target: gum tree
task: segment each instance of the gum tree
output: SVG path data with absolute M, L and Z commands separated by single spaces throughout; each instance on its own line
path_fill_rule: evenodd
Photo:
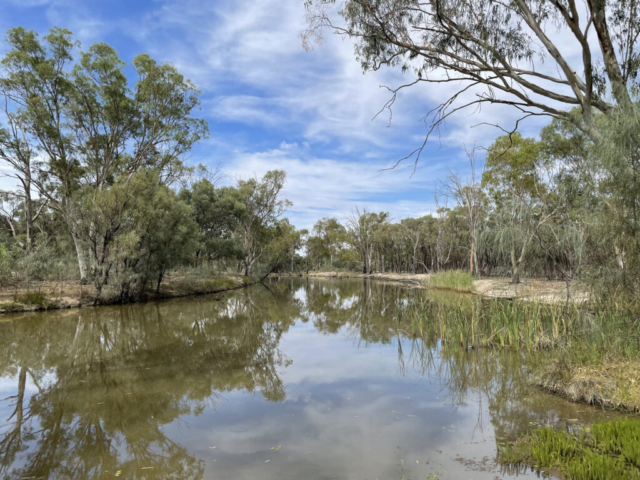
M 384 66 L 396 67 L 415 73 L 415 80 L 392 90 L 392 97 L 384 108 L 390 110 L 400 89 L 419 85 L 444 83 L 456 85 L 453 94 L 426 114 L 429 127 L 425 142 L 440 124 L 457 111 L 489 105 L 509 105 L 521 113 L 521 119 L 542 115 L 565 119 L 595 138 L 600 136 L 593 120 L 594 111 L 609 114 L 632 105 L 632 87 L 637 79 L 640 60 L 637 45 L 640 28 L 640 7 L 637 2 L 596 0 L 575 1 L 515 0 L 508 2 L 489 0 L 351 0 L 341 3 L 341 21 L 335 23 L 332 8 L 337 0 L 305 0 L 308 16 L 307 28 L 302 35 L 306 49 L 321 40 L 324 29 L 353 38 L 356 42 L 355 53 L 365 71 L 377 70 Z M 566 53 L 573 50 L 580 52 L 582 57 L 573 64 Z M 424 144 L 411 154 L 418 161 Z M 572 116 L 568 110 L 579 107 L 581 116 Z M 590 41 L 590 36 L 597 37 L 597 43 Z
M 19 121 L 23 153 L 27 151 L 41 159 L 37 173 L 31 179 L 41 198 L 62 215 L 75 244 L 81 278 L 84 282 L 96 267 L 88 251 L 90 242 L 80 232 L 92 229 L 80 225 L 79 211 L 87 207 L 78 203 L 78 198 L 91 202 L 92 196 L 115 185 L 126 185 L 139 170 L 148 169 L 156 171 L 161 181 L 169 184 L 185 171 L 180 160 L 197 141 L 207 135 L 207 125 L 203 120 L 192 117 L 192 112 L 199 104 L 197 89 L 171 65 L 159 64 L 145 54 L 134 57 L 133 67 L 137 81 L 131 86 L 125 72 L 126 65 L 113 48 L 104 43 L 96 43 L 78 54 L 79 45 L 68 30 L 55 27 L 42 39 L 34 32 L 18 27 L 7 32 L 8 51 L 1 62 L 0 86 L 7 113 Z

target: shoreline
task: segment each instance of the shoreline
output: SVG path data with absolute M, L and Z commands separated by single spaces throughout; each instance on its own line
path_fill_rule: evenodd
M 508 278 L 487 278 L 473 281 L 473 288 L 469 289 L 427 284 L 432 274 L 380 273 L 365 274 L 356 272 L 310 272 L 306 274 L 271 274 L 269 278 L 286 278 L 303 277 L 325 279 L 366 279 L 398 283 L 418 288 L 448 291 L 480 296 L 489 299 L 539 301 L 547 303 L 566 303 L 566 286 L 565 282 L 536 279 L 528 279 L 517 285 L 512 285 Z M 56 283 L 52 282 L 39 282 L 30 287 L 6 288 L 0 295 L 0 315 L 23 312 L 68 309 L 119 304 L 118 300 L 95 302 L 95 290 L 89 285 L 82 286 L 77 282 Z M 159 294 L 153 292 L 138 300 L 126 303 L 139 303 L 156 300 L 221 293 L 248 287 L 259 282 L 256 278 L 248 278 L 238 275 L 191 276 L 169 275 Z M 577 289 L 571 294 L 570 301 L 582 303 L 589 298 L 585 290 Z M 56 293 L 57 288 L 61 293 Z
M 169 299 L 216 294 L 242 289 L 259 283 L 260 279 L 246 277 L 238 275 L 220 275 L 194 278 L 182 277 L 168 278 L 167 283 L 162 285 L 160 293 L 151 292 L 137 300 L 123 303 L 116 300 L 96 302 L 92 295 L 93 289 L 90 285 L 82 285 L 78 282 L 67 282 L 66 286 L 67 292 L 62 291 L 56 295 L 55 288 L 59 288 L 57 284 L 52 287 L 51 282 L 41 282 L 37 289 L 20 292 L 20 288 L 12 291 L 13 295 L 6 295 L 6 291 L 0 297 L 0 316 L 16 313 L 35 312 L 106 306 L 141 303 Z
M 427 289 L 451 291 L 475 295 L 489 299 L 539 301 L 545 303 L 567 303 L 567 287 L 565 282 L 561 281 L 541 279 L 537 278 L 525 279 L 519 284 L 513 285 L 508 277 L 490 277 L 473 280 L 473 288 L 469 289 L 427 284 L 432 274 L 384 273 L 365 274 L 354 272 L 310 272 L 299 276 L 307 276 L 311 278 L 339 279 L 346 278 L 359 278 L 392 281 L 405 283 Z M 574 303 L 585 303 L 588 299 L 588 291 L 573 283 L 569 291 L 569 302 Z

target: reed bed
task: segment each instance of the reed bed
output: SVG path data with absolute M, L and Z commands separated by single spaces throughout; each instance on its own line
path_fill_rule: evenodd
M 507 348 L 527 351 L 527 365 L 534 383 L 572 400 L 632 411 L 640 411 L 640 330 L 637 309 L 627 304 L 611 302 L 587 306 L 574 304 L 560 305 L 514 301 L 464 299 L 457 304 L 445 305 L 426 300 L 408 305 L 397 313 L 408 335 L 439 342 L 443 348 L 453 349 L 490 348 Z

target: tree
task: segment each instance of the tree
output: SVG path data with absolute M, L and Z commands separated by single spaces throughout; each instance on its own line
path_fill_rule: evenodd
M 340 224 L 337 219 L 325 217 L 317 221 L 314 227 L 314 231 L 315 235 L 321 238 L 329 254 L 330 260 L 330 264 L 333 268 L 333 262 L 335 257 L 345 240 L 346 231 L 343 225 Z
M 24 243 L 18 240 L 18 244 L 29 254 L 33 247 L 34 224 L 48 202 L 40 200 L 39 205 L 32 200 L 33 190 L 32 185 L 34 175 L 37 175 L 37 165 L 36 156 L 32 146 L 26 140 L 28 136 L 24 122 L 20 115 L 15 112 L 9 110 L 6 94 L 3 108 L 3 112 L 7 127 L 0 126 L 0 161 L 4 163 L 11 168 L 11 172 L 4 175 L 17 181 L 19 190 L 11 192 L 3 192 L 3 197 L 12 204 L 20 203 L 23 210 L 22 214 L 25 231 L 25 239 Z M 12 236 L 16 239 L 18 233 L 11 214 L 3 209 L 3 222 L 9 226 Z M 4 86 L 0 81 L 0 93 Z
M 476 176 L 476 149 L 467 150 L 465 146 L 465 150 L 469 159 L 471 170 L 471 174 L 470 178 L 464 178 L 460 173 L 449 170 L 446 180 L 442 184 L 445 194 L 455 200 L 459 206 L 463 208 L 468 228 L 470 233 L 469 264 L 470 273 L 473 274 L 475 264 L 475 272 L 479 273 L 477 254 L 477 237 L 481 225 L 483 212 L 484 196 L 481 185 Z
M 376 241 L 376 234 L 381 226 L 388 222 L 389 214 L 385 212 L 375 213 L 370 212 L 365 208 L 361 211 L 357 206 L 354 211 L 347 217 L 347 221 L 351 242 L 358 252 L 361 261 L 363 266 L 363 273 L 368 274 L 373 273 L 372 264 L 374 249 Z
M 484 242 L 490 243 L 500 252 L 508 252 L 511 263 L 512 283 L 519 283 L 523 265 L 532 245 L 534 238 L 539 237 L 542 228 L 552 228 L 552 221 L 555 217 L 558 206 L 552 203 L 553 188 L 548 184 L 552 179 L 552 175 L 545 175 L 543 171 L 544 165 L 540 152 L 540 144 L 531 138 L 523 138 L 518 132 L 510 136 L 499 137 L 488 150 L 486 161 L 486 168 L 482 178 L 482 184 L 487 190 L 494 203 L 494 213 L 489 217 L 490 227 L 485 233 Z
M 196 254 L 197 260 L 213 261 L 225 258 L 241 260 L 244 256 L 244 252 L 236 231 L 240 220 L 245 213 L 246 209 L 239 191 L 233 187 L 226 187 L 216 188 L 212 182 L 204 178 L 194 183 L 188 188 L 181 189 L 180 198 L 192 207 L 193 218 L 198 227 L 200 244 Z
M 273 237 L 268 246 L 266 260 L 268 267 L 267 274 L 284 267 L 288 268 L 293 273 L 296 269 L 296 257 L 297 253 L 303 246 L 303 239 L 308 234 L 308 230 L 296 230 L 294 226 L 290 223 L 288 219 L 285 218 L 278 221 L 272 230 Z
M 417 255 L 419 247 L 421 245 L 425 235 L 424 226 L 424 218 L 420 218 L 416 219 L 412 218 L 408 218 L 401 221 L 402 230 L 409 242 L 411 250 L 411 272 L 416 273 L 418 261 Z
M 281 198 L 281 192 L 286 179 L 286 172 L 279 170 L 274 170 L 266 173 L 262 179 L 253 178 L 238 181 L 238 189 L 241 200 L 245 208 L 244 214 L 240 217 L 239 230 L 242 239 L 245 257 L 242 263 L 244 268 L 244 274 L 248 276 L 252 274 L 253 265 L 262 255 L 266 246 L 265 242 L 261 242 L 261 237 L 265 232 L 265 228 L 276 220 L 292 204 L 287 200 Z
M 138 298 L 143 294 L 150 278 L 157 278 L 157 291 L 167 268 L 188 260 L 195 250 L 196 226 L 193 221 L 190 207 L 179 200 L 176 194 L 161 182 L 157 172 L 151 169 L 136 172 L 128 182 L 116 182 L 111 188 L 95 191 L 90 188 L 83 188 L 75 207 L 78 217 L 78 240 L 87 254 L 91 270 L 91 277 L 100 299 L 105 286 L 109 286 L 109 298 L 127 301 Z
M 125 66 L 113 48 L 103 43 L 94 44 L 85 52 L 80 53 L 78 62 L 74 64 L 73 53 L 80 44 L 73 39 L 70 31 L 54 27 L 41 41 L 36 33 L 20 27 L 9 30 L 6 38 L 10 48 L 2 61 L 1 91 L 10 114 L 19 121 L 23 152 L 37 152 L 42 159 L 38 176 L 31 178 L 40 196 L 62 215 L 75 242 L 81 279 L 87 280 L 87 255 L 80 240 L 76 195 L 87 197 L 87 189 L 97 194 L 119 182 L 126 185 L 140 169 L 155 169 L 164 183 L 170 183 L 184 172 L 181 159 L 197 141 L 207 135 L 207 122 L 192 117 L 191 112 L 199 103 L 197 89 L 172 66 L 158 64 L 147 55 L 138 55 L 133 62 L 138 80 L 131 90 L 123 70 Z
M 516 0 L 506 3 L 489 0 L 430 0 L 426 2 L 397 0 L 355 0 L 347 2 L 341 12 L 344 24 L 336 25 L 332 22 L 330 8 L 337 0 L 304 0 L 308 13 L 308 28 L 303 34 L 303 45 L 309 49 L 314 41 L 321 41 L 324 28 L 356 40 L 355 53 L 364 70 L 376 70 L 384 66 L 400 66 L 403 71 L 414 71 L 417 79 L 392 90 L 392 97 L 383 109 L 391 110 L 398 92 L 403 88 L 420 84 L 450 83 L 459 85 L 451 96 L 427 114 L 429 126 L 426 138 L 451 115 L 460 110 L 487 105 L 508 105 L 520 112 L 523 119 L 535 115 L 544 115 L 569 121 L 593 138 L 600 138 L 593 116 L 595 111 L 610 115 L 620 108 L 630 109 L 633 89 L 640 65 L 637 43 L 640 32 L 640 6 L 635 2 L 592 0 L 579 4 L 574 0 L 551 2 L 540 0 Z M 569 50 L 582 52 L 581 65 L 572 65 L 562 52 Z M 561 45 L 552 39 L 552 32 L 566 32 Z M 410 155 L 418 162 L 424 144 Z M 582 115 L 574 116 L 568 111 L 578 106 Z M 597 45 L 590 44 L 589 37 L 595 34 Z M 612 94 L 613 103 L 609 101 L 608 91 Z

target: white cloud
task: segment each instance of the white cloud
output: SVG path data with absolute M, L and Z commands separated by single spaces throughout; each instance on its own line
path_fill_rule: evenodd
M 326 216 L 333 216 L 342 219 L 356 206 L 365 207 L 372 211 L 389 211 L 396 220 L 410 216 L 421 216 L 433 210 L 433 185 L 445 172 L 447 162 L 442 158 L 430 165 L 424 165 L 411 177 L 413 170 L 403 167 L 382 171 L 390 165 L 383 162 L 361 162 L 316 158 L 310 154 L 308 147 L 282 143 L 279 148 L 257 153 L 240 153 L 223 168 L 229 177 L 228 181 L 255 175 L 262 176 L 269 170 L 282 169 L 287 172 L 287 182 L 282 194 L 295 205 L 287 215 L 299 228 L 311 228 L 317 219 Z

